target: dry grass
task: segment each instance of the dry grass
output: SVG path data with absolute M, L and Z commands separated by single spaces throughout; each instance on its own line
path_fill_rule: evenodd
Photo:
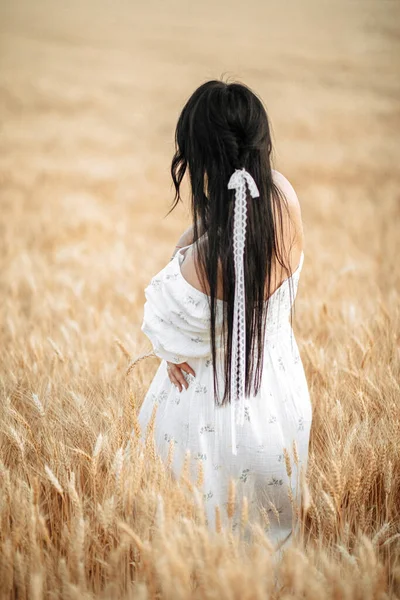
M 250 1 L 244 11 L 233 1 L 230 10 L 207 1 L 186 8 L 177 0 L 133 8 L 129 3 L 58 3 L 41 1 L 0 7 L 2 47 L 0 62 L 1 289 L 0 442 L 0 598 L 58 599 L 123 598 L 354 599 L 400 598 L 400 476 L 399 169 L 398 3 L 376 1 L 279 3 Z M 182 211 L 162 221 L 170 199 L 168 170 L 175 120 L 183 101 L 199 82 L 227 71 L 250 84 L 266 99 L 277 140 L 277 165 L 292 181 L 302 201 L 307 247 L 295 318 L 295 328 L 312 395 L 314 413 L 308 474 L 302 481 L 304 505 L 296 541 L 279 562 L 274 561 L 266 532 L 255 527 L 249 540 L 221 528 L 221 511 L 217 511 L 217 533 L 206 532 L 201 501 L 202 472 L 194 483 L 183 472 L 181 481 L 173 482 L 156 455 L 150 432 L 144 448 L 138 443 L 139 427 L 136 414 L 158 361 L 150 357 L 132 365 L 136 357 L 151 350 L 140 332 L 144 285 L 166 262 L 188 216 Z M 242 531 L 249 530 L 246 501 L 241 505 Z M 230 487 L 228 511 L 235 511 L 235 486 Z M 285 459 L 289 471 L 297 456 L 291 447 Z M 265 531 L 274 515 L 265 513 Z

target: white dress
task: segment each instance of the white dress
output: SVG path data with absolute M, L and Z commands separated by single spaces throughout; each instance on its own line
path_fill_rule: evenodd
M 209 528 L 215 528 L 215 507 L 219 504 L 224 524 L 230 477 L 236 481 L 238 505 L 233 521 L 234 529 L 240 520 L 240 501 L 243 496 L 247 496 L 250 520 L 260 520 L 259 506 L 263 506 L 268 515 L 270 523 L 266 530 L 272 542 L 279 544 L 287 538 L 291 540 L 292 522 L 292 506 L 288 496 L 289 487 L 298 502 L 299 496 L 299 474 L 301 465 L 306 470 L 312 413 L 308 388 L 302 363 L 289 319 L 291 305 L 296 293 L 304 256 L 303 252 L 299 264 L 291 278 L 284 281 L 270 298 L 265 339 L 262 382 L 258 395 L 246 398 L 244 426 L 237 430 L 236 444 L 237 454 L 232 453 L 230 405 L 216 407 L 213 392 L 213 375 L 209 326 L 210 320 L 207 296 L 186 281 L 180 267 L 186 246 L 153 278 L 145 290 L 146 299 L 142 329 L 151 341 L 156 355 L 163 359 L 146 394 L 139 415 L 143 437 L 155 403 L 157 407 L 154 435 L 157 449 L 162 458 L 166 460 L 171 438 L 174 444 L 173 474 L 179 478 L 186 450 L 190 450 L 192 479 L 196 481 L 198 461 L 203 461 L 204 481 L 203 494 Z M 189 387 L 181 392 L 169 381 L 166 361 L 177 363 L 188 362 L 195 372 L 195 377 L 185 374 Z M 292 475 L 290 480 L 286 472 L 283 448 L 286 447 L 291 457 L 293 440 L 296 442 L 299 459 L 299 467 L 292 462 Z M 224 301 L 217 300 L 217 333 L 220 328 Z

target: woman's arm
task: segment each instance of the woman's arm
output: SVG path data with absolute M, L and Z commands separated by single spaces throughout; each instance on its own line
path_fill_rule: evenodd
M 183 388 L 188 389 L 188 384 L 183 374 L 183 371 L 191 374 L 195 377 L 195 373 L 188 363 L 175 364 L 167 361 L 167 370 L 170 380 L 177 388 L 181 392 Z M 194 240 L 193 224 L 180 236 L 180 237 L 171 257 L 171 261 L 179 249 L 192 244 Z

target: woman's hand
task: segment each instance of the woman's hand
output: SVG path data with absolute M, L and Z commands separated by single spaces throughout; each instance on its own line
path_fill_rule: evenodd
M 180 393 L 183 388 L 188 389 L 189 385 L 184 376 L 183 371 L 194 376 L 196 375 L 194 371 L 187 362 L 182 363 L 178 364 L 167 362 L 167 370 L 170 380 L 179 390 Z

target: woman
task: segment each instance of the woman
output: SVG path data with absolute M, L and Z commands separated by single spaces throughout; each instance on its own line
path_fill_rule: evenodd
M 151 281 L 145 291 L 146 299 L 142 329 L 152 342 L 156 355 L 163 359 L 144 400 L 139 417 L 143 430 L 149 421 L 153 408 L 157 404 L 154 434 L 158 451 L 165 460 L 172 439 L 174 446 L 173 473 L 179 477 L 186 451 L 190 450 L 192 477 L 196 477 L 197 461 L 202 461 L 204 476 L 204 498 L 209 527 L 214 527 L 217 505 L 225 519 L 230 478 L 235 480 L 239 499 L 246 495 L 251 519 L 257 518 L 260 506 L 269 519 L 269 537 L 279 545 L 289 539 L 292 529 L 292 505 L 288 495 L 299 496 L 299 468 L 306 469 L 312 412 L 307 383 L 290 321 L 290 314 L 303 262 L 303 234 L 300 207 L 295 191 L 286 179 L 271 167 L 271 138 L 267 114 L 260 99 L 244 84 L 209 81 L 198 88 L 184 106 L 176 127 L 176 149 L 171 169 L 175 190 L 174 208 L 181 199 L 181 184 L 186 173 L 190 182 L 193 225 L 179 240 L 171 261 Z M 298 466 L 293 465 L 291 479 L 287 474 L 284 447 L 291 453 L 294 441 L 297 448 Z M 240 505 L 232 525 L 237 526 Z

